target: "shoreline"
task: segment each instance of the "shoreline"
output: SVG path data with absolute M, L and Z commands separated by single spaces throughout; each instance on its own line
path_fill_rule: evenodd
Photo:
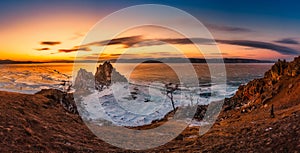
M 208 63 L 223 63 L 222 60 L 225 63 L 275 63 L 275 61 L 269 60 L 248 59 L 238 58 L 232 58 L 216 59 L 212 58 L 208 59 L 200 58 L 187 58 L 190 62 L 191 63 L 206 63 L 206 60 L 211 61 Z M 121 59 L 123 60 L 112 59 L 111 62 L 114 63 L 117 61 L 119 62 L 117 63 L 162 63 L 159 61 L 163 61 L 166 63 L 187 63 L 186 60 L 186 58 L 146 58 L 144 59 L 138 59 L 140 60 L 132 59 Z M 104 62 L 106 61 L 97 62 L 99 61 L 88 60 L 70 61 L 66 60 L 48 61 L 40 62 L 42 61 L 16 61 L 10 60 L 6 59 L 8 60 L 0 60 L 0 65 L 3 64 L 36 64 L 55 63 L 96 63 L 100 64 Z

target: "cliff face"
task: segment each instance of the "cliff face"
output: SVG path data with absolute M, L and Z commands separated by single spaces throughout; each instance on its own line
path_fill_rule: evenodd
M 99 65 L 99 67 L 97 67 L 97 70 L 95 74 L 95 80 L 97 85 L 101 84 L 102 85 L 109 85 L 111 84 L 111 80 L 112 76 L 111 74 L 113 69 L 113 66 L 108 62 L 104 62 L 104 64 L 103 65 Z
M 77 74 L 77 76 L 75 80 L 74 88 L 77 89 L 86 90 L 91 89 L 95 87 L 95 82 L 94 77 L 92 73 L 93 72 L 88 72 L 84 69 L 80 69 Z
M 294 85 L 293 80 L 296 80 L 300 73 L 300 56 L 295 58 L 293 62 L 288 62 L 279 60 L 274 64 L 270 70 L 266 72 L 263 78 L 250 81 L 247 85 L 241 85 L 235 95 L 231 98 L 225 100 L 225 110 L 229 110 L 234 109 L 241 110 L 242 113 L 251 111 L 259 107 L 265 106 L 271 99 L 278 95 L 281 90 L 286 89 L 291 89 Z
M 121 82 L 127 82 L 127 79 L 122 75 L 118 72 L 117 72 L 115 68 L 114 69 L 110 62 L 106 61 L 102 64 L 104 65 L 99 65 L 95 74 L 95 77 L 96 89 L 100 89 L 104 86 L 108 86 L 112 84 L 110 83 Z

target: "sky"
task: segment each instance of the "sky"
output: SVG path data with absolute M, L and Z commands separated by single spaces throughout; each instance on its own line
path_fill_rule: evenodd
M 123 58 L 140 58 L 183 57 L 202 58 L 203 56 L 197 49 L 193 43 L 206 44 L 207 48 L 211 45 L 217 45 L 223 58 L 245 58 L 269 60 L 285 59 L 290 60 L 300 54 L 300 2 L 283 0 L 269 1 L 261 1 L 257 0 L 245 1 L 230 0 L 225 2 L 220 0 L 199 1 L 149 0 L 126 0 L 105 2 L 94 0 L 79 1 L 73 0 L 60 1 L 56 0 L 48 1 L 33 0 L 23 1 L 16 1 L 12 0 L 6 2 L 0 1 L 0 59 L 39 61 L 68 60 L 73 60 L 78 55 L 78 51 L 82 52 L 80 59 L 87 60 L 120 58 L 121 54 Z M 197 37 L 187 38 L 171 30 L 153 26 L 136 27 L 123 32 L 111 40 L 101 39 L 105 37 L 95 36 L 90 42 L 86 41 L 87 36 L 93 28 L 101 20 L 112 13 L 124 8 L 142 4 L 162 4 L 178 8 L 192 15 L 202 22 L 213 36 L 214 42 L 210 39 Z M 114 27 L 145 18 L 145 14 L 135 14 L 135 19 L 122 19 L 113 21 L 110 28 L 98 34 L 105 35 L 113 32 Z M 192 29 L 197 29 L 184 20 L 185 18 L 176 17 L 171 14 L 169 14 L 171 20 L 165 20 L 161 22 L 174 23 Z M 98 51 L 105 47 L 100 57 Z M 207 58 L 214 58 L 213 54 Z

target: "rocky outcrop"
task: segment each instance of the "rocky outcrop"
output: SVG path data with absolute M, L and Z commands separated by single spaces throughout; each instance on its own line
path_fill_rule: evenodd
M 116 71 L 115 67 L 112 71 L 112 78 L 111 83 L 122 82 L 128 82 L 128 81 L 125 76 L 121 75 L 118 71 Z
M 77 90 L 84 91 L 89 91 L 89 89 L 94 89 L 101 90 L 104 88 L 103 87 L 111 85 L 112 83 L 121 82 L 127 82 L 127 79 L 122 75 L 118 72 L 116 70 L 109 61 L 105 61 L 102 65 L 100 64 L 94 76 L 92 72 L 88 72 L 84 69 L 80 69 L 77 74 L 73 87 Z
M 276 81 L 280 80 L 281 77 L 294 77 L 300 74 L 300 56 L 298 57 L 297 57 L 291 62 L 286 62 L 284 59 L 283 61 L 279 60 L 272 66 L 271 70 L 267 71 L 265 74 L 265 78 L 268 78 L 274 80 L 272 81 Z
M 105 61 L 102 66 L 101 63 L 98 68 L 97 66 L 97 70 L 95 74 L 95 79 L 96 85 L 105 85 L 107 86 L 111 84 L 111 80 L 112 76 L 111 74 L 113 69 L 113 67 L 110 63 L 110 62 Z
M 36 93 L 35 95 L 41 95 L 55 102 L 56 102 L 60 103 L 67 112 L 75 114 L 78 114 L 77 108 L 74 99 L 73 94 L 71 93 L 62 92 L 62 91 L 54 89 L 42 89 L 42 90 Z
M 99 65 L 99 67 L 97 67 L 97 70 L 95 74 L 95 83 L 96 89 L 101 90 L 104 86 L 108 86 L 112 84 L 110 83 L 121 82 L 127 82 L 127 79 L 122 75 L 118 72 L 117 72 L 115 68 L 114 69 L 110 62 L 106 61 L 102 64 L 104 65 Z
M 235 95 L 231 98 L 225 100 L 224 108 L 225 112 L 227 110 L 235 109 L 239 110 L 243 113 L 252 111 L 252 110 L 264 105 L 277 94 L 278 94 L 281 89 L 285 83 L 285 80 L 299 76 L 300 72 L 300 56 L 295 58 L 293 62 L 288 62 L 279 60 L 274 64 L 270 70 L 266 72 L 263 78 L 257 79 L 251 81 L 246 85 L 241 85 Z
M 75 89 L 86 90 L 91 89 L 95 87 L 95 82 L 94 77 L 92 73 L 93 72 L 88 72 L 84 69 L 80 69 L 77 74 L 77 76 L 75 80 L 73 88 L 74 87 Z

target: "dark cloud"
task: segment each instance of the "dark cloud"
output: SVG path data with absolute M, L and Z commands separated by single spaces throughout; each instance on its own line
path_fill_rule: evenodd
M 108 56 L 119 56 L 123 54 L 121 54 L 108 54 Z
M 285 39 L 281 39 L 274 42 L 285 44 L 299 44 L 299 42 L 298 41 L 291 38 L 283 38 Z
M 104 53 L 100 54 L 92 54 L 82 57 L 83 59 L 88 60 L 103 60 L 114 59 L 118 59 L 118 57 L 122 55 L 123 56 L 126 58 L 127 57 L 131 57 L 137 55 L 135 54 L 127 54 L 129 53 L 125 54 L 109 54 Z
M 175 39 L 159 39 L 159 41 L 160 41 L 172 44 L 195 44 L 193 43 L 202 44 L 211 45 L 215 44 L 214 40 L 210 39 L 200 38 L 189 38 L 191 39 L 185 38 L 179 38 Z
M 85 46 L 76 46 L 73 48 L 78 50 L 85 51 L 91 51 L 91 49 L 89 47 Z
M 226 26 L 222 25 L 208 24 L 205 25 L 209 28 L 207 29 L 212 29 L 220 31 L 233 32 L 242 32 L 246 33 L 249 32 L 253 32 L 253 30 L 245 28 L 239 27 Z
M 142 39 L 136 40 L 130 43 L 132 45 L 129 47 L 136 47 L 153 46 L 157 45 L 172 44 L 179 44 L 183 45 L 188 44 L 192 44 L 196 43 L 198 44 L 202 44 L 211 45 L 216 43 L 214 41 L 210 39 L 198 38 L 189 38 L 191 39 L 183 38 L 175 38 L 173 39 Z M 125 46 L 128 44 L 124 44 Z
M 64 53 L 68 53 L 78 51 L 78 49 L 59 49 L 59 52 Z
M 215 41 L 218 43 L 228 44 L 233 45 L 249 47 L 264 49 L 267 49 L 275 51 L 285 55 L 298 55 L 299 53 L 299 51 L 292 48 L 275 44 L 267 42 L 256 41 L 244 40 L 214 40 L 202 38 L 189 38 L 191 39 L 183 38 L 179 38 L 175 39 L 156 39 L 154 40 L 159 42 L 151 43 L 145 43 L 150 46 L 153 45 L 161 45 L 165 43 L 176 44 L 183 44 L 181 45 L 188 44 L 193 44 L 193 43 L 210 45 L 215 43 Z M 138 46 L 134 45 L 134 47 L 142 47 L 140 46 Z M 144 46 L 145 44 L 141 43 L 144 44 L 141 46 Z M 151 40 L 146 40 L 149 41 Z
M 124 48 L 132 47 L 135 44 L 143 40 L 142 37 L 143 36 L 131 36 L 127 37 L 117 38 L 111 40 L 107 40 L 95 42 L 89 43 L 81 46 L 101 46 L 118 45 L 124 45 Z
M 180 38 L 176 39 L 155 39 L 155 41 L 158 41 L 162 43 L 152 43 L 155 45 L 161 45 L 165 43 L 176 44 L 193 44 L 193 43 L 210 45 L 216 43 L 214 42 L 220 43 L 233 45 L 249 47 L 264 49 L 267 49 L 275 51 L 285 55 L 298 55 L 299 53 L 299 51 L 295 49 L 288 47 L 275 44 L 267 42 L 256 41 L 246 40 L 214 40 L 202 38 L 189 38 L 191 39 L 183 38 Z M 148 45 L 151 45 L 151 43 L 148 43 Z M 137 47 L 141 47 L 139 46 L 134 46 Z
M 266 42 L 257 41 L 243 40 L 216 40 L 217 42 L 227 44 L 242 46 L 258 48 L 263 49 L 267 49 L 272 50 L 285 55 L 298 55 L 299 53 L 299 51 L 289 47 L 278 45 L 272 43 Z
M 84 51 L 91 51 L 91 49 L 89 47 L 85 46 L 76 46 L 70 49 L 59 49 L 58 52 L 63 53 L 67 53 L 79 51 L 79 50 Z
M 44 45 L 50 45 L 51 46 L 61 44 L 61 42 L 57 41 L 44 41 L 39 44 Z
M 119 45 L 123 45 L 124 48 L 133 47 L 153 46 L 157 45 L 170 44 L 179 44 L 183 45 L 188 44 L 192 44 L 197 43 L 195 44 L 213 45 L 217 42 L 218 43 L 234 45 L 248 47 L 271 50 L 286 55 L 298 55 L 299 51 L 295 49 L 285 46 L 275 44 L 268 42 L 257 41 L 245 40 L 223 40 L 219 39 L 215 40 L 203 38 L 189 38 L 191 39 L 185 38 L 163 39 L 145 39 L 144 40 L 142 36 L 129 36 L 131 37 L 126 37 L 118 38 L 110 40 L 106 40 L 102 41 L 94 42 L 75 47 L 71 49 L 60 49 L 59 52 L 71 52 L 81 50 L 86 51 L 90 51 L 89 47 L 92 46 L 100 46 Z
M 41 51 L 47 51 L 51 49 L 49 48 L 38 48 L 34 50 Z
M 153 46 L 158 45 L 162 45 L 167 43 L 172 44 L 191 44 L 195 43 L 204 44 L 210 45 L 215 43 L 214 41 L 210 39 L 198 38 L 193 38 L 189 39 L 183 38 L 165 39 L 143 39 L 142 36 L 132 36 L 130 37 L 126 37 L 118 38 L 110 40 L 95 42 L 83 45 L 81 46 L 100 46 L 119 45 L 123 45 L 124 48 L 135 47 Z

